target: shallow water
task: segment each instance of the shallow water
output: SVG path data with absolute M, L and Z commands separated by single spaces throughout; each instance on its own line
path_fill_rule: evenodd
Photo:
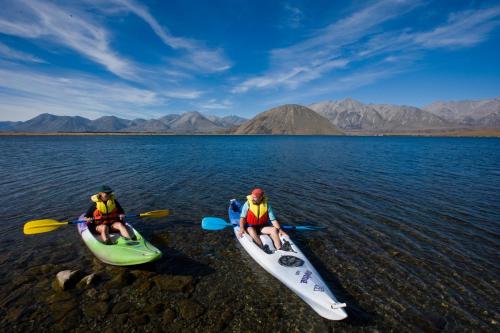
M 500 318 L 499 284 L 500 210 L 500 140 L 467 138 L 204 136 L 54 137 L 0 137 L 0 191 L 3 195 L 0 229 L 3 237 L 0 247 L 0 330 L 5 331 L 104 330 L 153 331 L 341 331 L 397 330 L 402 331 L 497 331 Z M 294 294 L 255 264 L 237 244 L 230 231 L 208 232 L 199 229 L 202 216 L 226 216 L 228 199 L 243 198 L 255 184 L 266 190 L 279 220 L 285 224 L 308 224 L 326 226 L 324 231 L 291 234 L 339 299 L 348 304 L 348 320 L 333 322 L 322 319 Z M 169 208 L 174 210 L 168 219 L 133 221 L 137 229 L 165 254 L 157 263 L 131 268 L 119 268 L 100 264 L 83 245 L 74 227 L 70 226 L 46 234 L 23 236 L 22 225 L 28 220 L 41 218 L 74 219 L 88 206 L 90 194 L 103 182 L 115 188 L 118 199 L 129 213 Z M 76 268 L 86 273 L 97 273 L 100 280 L 88 288 L 73 288 L 65 292 L 56 292 L 51 285 L 57 271 Z

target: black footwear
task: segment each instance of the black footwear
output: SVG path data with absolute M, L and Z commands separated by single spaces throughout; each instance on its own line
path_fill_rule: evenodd
M 292 247 L 289 241 L 284 241 L 282 245 L 281 250 L 286 251 L 293 251 Z
M 111 245 L 114 243 L 110 240 L 112 239 L 109 239 L 109 238 L 105 240 L 105 244 L 107 245 Z
M 268 245 L 264 245 L 262 248 L 263 251 L 267 254 L 273 254 L 274 252 L 270 249 Z
M 137 237 L 135 234 L 131 236 L 131 240 L 133 241 L 137 241 Z

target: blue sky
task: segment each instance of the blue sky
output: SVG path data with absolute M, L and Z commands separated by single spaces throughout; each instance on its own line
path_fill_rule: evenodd
M 201 1 L 177 1 L 89 0 L 77 1 L 0 0 L 0 120 L 25 120 L 44 112 L 61 115 L 80 115 L 93 119 L 107 114 L 127 118 L 155 118 L 167 114 L 197 110 L 203 113 L 222 116 L 232 114 L 249 117 L 272 107 L 287 103 L 307 104 L 332 99 L 354 98 L 364 102 L 401 104 L 424 106 L 434 101 L 490 98 L 500 95 L 500 1 L 440 1 L 400 0 L 368 1 Z

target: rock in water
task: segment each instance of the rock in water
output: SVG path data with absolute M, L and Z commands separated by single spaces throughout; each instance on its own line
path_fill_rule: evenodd
M 70 288 L 75 286 L 78 281 L 80 276 L 81 276 L 81 272 L 78 270 L 65 270 L 57 273 L 56 277 L 57 285 L 61 290 L 66 290 Z
M 195 301 L 187 299 L 183 299 L 178 302 L 179 311 L 182 318 L 184 319 L 191 320 L 196 318 L 203 314 L 205 312 L 205 308 L 202 305 Z
M 82 288 L 84 288 L 92 284 L 96 279 L 96 275 L 95 272 L 84 277 L 78 282 L 77 287 Z

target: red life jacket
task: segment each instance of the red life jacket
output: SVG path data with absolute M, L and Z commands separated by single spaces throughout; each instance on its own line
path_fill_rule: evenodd
M 106 224 L 111 224 L 119 220 L 119 214 L 117 213 L 118 209 L 116 207 L 113 194 L 107 201 L 108 202 L 103 202 L 98 195 L 94 195 L 90 199 L 96 203 L 96 208 L 93 213 L 94 221 L 95 225 Z
M 103 213 L 98 209 L 96 208 L 94 211 L 93 215 L 94 219 L 94 223 L 97 225 L 104 224 L 111 224 L 115 222 L 119 221 L 119 214 L 117 214 L 117 210 L 116 208 L 112 211 L 107 214 Z
M 269 219 L 267 199 L 266 196 L 259 205 L 254 204 L 252 200 L 252 196 L 250 195 L 247 197 L 248 211 L 246 219 L 246 223 L 251 226 L 264 226 L 269 223 Z

